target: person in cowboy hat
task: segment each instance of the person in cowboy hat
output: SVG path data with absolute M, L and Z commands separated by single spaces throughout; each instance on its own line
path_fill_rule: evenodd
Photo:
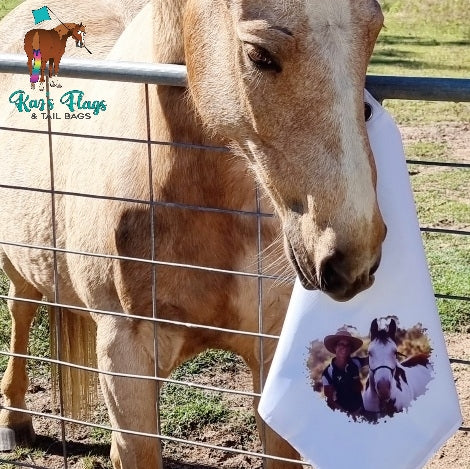
M 361 367 L 367 365 L 367 358 L 351 357 L 351 354 L 357 351 L 363 344 L 362 340 L 351 335 L 349 331 L 342 329 L 332 335 L 329 335 L 324 338 L 324 344 L 327 350 L 335 355 L 331 362 L 324 370 L 322 376 L 322 381 L 324 393 L 327 401 L 328 406 L 334 410 L 337 409 L 355 415 L 359 414 L 363 408 L 362 393 L 362 385 L 360 379 L 359 372 Z

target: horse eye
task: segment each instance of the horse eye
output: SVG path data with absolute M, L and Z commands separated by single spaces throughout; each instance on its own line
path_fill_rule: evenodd
M 248 44 L 247 51 L 248 58 L 254 63 L 256 67 L 262 70 L 271 70 L 279 73 L 282 71 L 282 67 L 280 65 L 267 50 L 262 47 L 251 45 L 253 44 Z

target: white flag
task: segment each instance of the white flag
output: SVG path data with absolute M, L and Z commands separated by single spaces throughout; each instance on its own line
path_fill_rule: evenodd
M 335 302 L 321 292 L 304 290 L 297 279 L 293 292 L 281 336 L 259 406 L 260 416 L 299 452 L 307 462 L 320 469 L 336 469 L 344 466 L 353 469 L 412 469 L 422 467 L 438 448 L 457 430 L 462 420 L 423 247 L 399 131 L 390 115 L 366 91 L 365 99 L 372 109 L 372 117 L 366 124 L 377 167 L 379 205 L 388 230 L 381 263 L 373 286 L 346 303 Z

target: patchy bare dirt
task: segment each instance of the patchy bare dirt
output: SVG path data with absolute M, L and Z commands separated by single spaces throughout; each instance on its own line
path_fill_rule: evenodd
M 251 398 L 231 395 L 226 396 L 233 411 L 229 420 L 223 424 L 209 425 L 192 433 L 188 437 L 198 442 L 248 451 L 261 451 L 251 412 Z M 262 465 L 259 459 L 243 455 L 211 449 L 165 442 L 164 456 L 166 469 L 261 469 Z M 107 469 L 111 467 L 108 459 L 109 444 L 96 442 L 100 438 L 98 433 L 85 427 L 67 426 L 67 435 L 68 467 L 80 469 Z M 35 418 L 35 426 L 38 436 L 37 445 L 42 451 L 22 455 L 21 461 L 51 469 L 64 468 L 63 450 L 60 425 L 53 420 L 42 418 Z M 432 460 L 426 465 L 424 469 L 461 469 L 470 468 L 470 439 L 468 431 L 458 431 L 436 454 Z M 241 365 L 232 370 L 224 370 L 216 365 L 203 375 L 201 384 L 245 390 L 251 390 L 251 379 L 245 366 Z M 470 365 L 454 364 L 452 366 L 464 418 L 463 427 L 470 427 Z M 31 409 L 46 413 L 52 413 L 49 388 L 45 380 L 32 380 L 28 397 L 28 404 Z M 470 361 L 470 334 L 466 333 L 446 334 L 449 356 Z M 103 408 L 97 408 L 95 418 L 102 419 Z M 3 454 L 0 459 L 13 457 Z M 200 374 L 197 382 L 201 382 Z M 6 467 L 0 462 L 1 468 Z
M 447 122 L 429 125 L 411 126 L 400 126 L 400 129 L 405 147 L 409 143 L 428 142 L 440 143 L 446 147 L 446 156 L 440 161 L 470 163 L 470 123 L 460 122 L 451 123 Z

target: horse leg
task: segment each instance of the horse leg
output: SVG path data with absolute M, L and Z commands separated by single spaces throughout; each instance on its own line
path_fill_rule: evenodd
M 40 68 L 41 76 L 39 81 L 40 83 L 40 88 L 39 86 L 40 91 L 43 91 L 44 89 L 44 81 L 45 83 L 44 72 L 46 67 L 47 61 L 44 59 L 42 59 L 41 62 L 41 70 Z
M 11 450 L 17 445 L 29 445 L 33 443 L 35 437 L 31 416 L 25 413 L 2 409 L 0 413 L 0 450 L 5 451 Z M 28 378 L 26 372 L 26 358 L 10 357 L 7 368 L 1 382 L 1 389 L 3 396 L 3 406 L 26 410 L 25 396 L 28 385 Z M 30 330 L 38 305 L 21 301 L 9 300 L 8 305 L 12 320 L 12 328 L 10 349 L 11 353 L 26 355 L 27 351 Z M 24 280 L 9 263 L 4 266 L 5 270 L 11 281 L 9 295 L 13 297 L 39 300 L 43 297 L 38 291 Z
M 98 317 L 93 315 L 97 325 L 97 354 L 99 369 L 107 371 L 150 376 L 154 376 L 153 343 L 153 327 L 150 323 L 134 322 L 130 319 L 122 318 Z M 117 428 L 155 434 L 157 430 L 156 399 L 157 395 L 157 383 L 152 380 L 119 377 L 100 374 L 100 382 L 113 428 Z M 111 458 L 114 469 L 162 469 L 160 441 L 156 438 L 132 435 L 119 432 L 112 432 Z
M 58 81 L 59 64 L 60 60 L 60 59 L 56 61 L 54 59 L 54 71 L 55 81 L 55 85 L 57 88 L 61 88 L 62 86 Z
M 32 77 L 33 71 L 34 60 L 34 55 L 29 55 L 28 53 L 27 57 L 28 59 L 27 64 L 30 78 Z M 31 89 L 35 89 L 35 83 L 31 80 L 30 79 L 31 85 Z
M 50 80 L 50 86 L 52 87 L 56 87 L 55 82 L 53 79 L 54 64 L 54 60 L 51 58 L 48 63 L 49 65 L 48 69 L 49 68 L 48 72 Z
M 27 57 L 28 58 L 27 63 L 29 74 L 31 77 L 33 69 L 34 56 L 28 54 Z

